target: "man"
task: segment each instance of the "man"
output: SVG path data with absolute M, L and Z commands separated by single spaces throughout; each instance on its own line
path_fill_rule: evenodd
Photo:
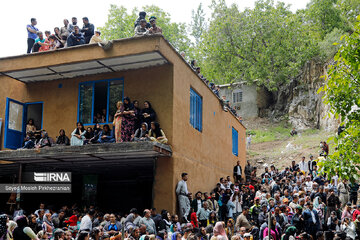
M 61 27 L 60 31 L 60 35 L 62 40 L 67 40 L 68 37 L 71 32 L 72 32 L 74 28 L 75 27 L 71 25 L 67 19 L 64 19 L 63 21 L 64 25 L 65 26 Z
M 31 53 L 32 48 L 38 36 L 37 37 L 37 33 L 39 30 L 34 26 L 37 25 L 37 20 L 35 18 L 31 18 L 31 24 L 30 24 L 26 26 L 28 34 L 27 43 L 28 48 L 27 49 L 27 53 Z
M 147 24 L 146 20 L 145 19 L 141 19 L 140 21 L 140 25 L 137 26 L 134 31 L 135 31 L 135 35 L 133 36 L 138 37 L 144 36 L 149 34 L 149 32 L 146 26 Z
M 349 184 L 350 192 L 350 197 L 349 201 L 354 205 L 358 204 L 357 203 L 358 194 L 359 188 L 359 184 L 354 181 Z
M 304 211 L 303 216 L 305 224 L 305 231 L 314 237 L 315 237 L 316 233 L 320 228 L 320 223 L 319 216 L 316 210 L 313 209 L 313 203 L 311 202 L 307 202 L 307 204 L 306 204 L 308 208 Z
M 244 227 L 247 229 L 245 230 L 249 230 L 252 227 L 247 218 L 247 216 L 249 212 L 249 208 L 246 206 L 244 206 L 243 209 L 242 213 L 239 216 L 236 220 L 235 229 L 241 229 L 239 228 Z
M 251 134 L 248 134 L 247 140 L 246 138 L 247 144 L 246 145 L 247 149 L 250 149 L 251 141 L 252 139 Z
M 242 169 L 240 163 L 240 161 L 237 161 L 237 163 L 234 167 L 233 171 L 233 175 L 235 182 L 238 181 L 240 182 L 242 177 Z
M 311 154 L 310 156 L 310 160 L 308 162 L 308 168 L 311 173 L 313 173 L 311 172 L 315 169 L 314 168 L 317 164 L 317 162 L 315 161 L 313 156 Z
M 253 224 L 255 225 L 259 225 L 258 222 L 259 219 L 258 218 L 261 210 L 260 207 L 260 199 L 259 197 L 255 197 L 255 201 L 253 206 L 250 208 L 249 212 L 251 216 Z
M 176 193 L 178 197 L 179 206 L 180 216 L 181 221 L 182 221 L 187 218 L 190 210 L 190 205 L 189 194 L 187 187 L 188 174 L 186 173 L 182 173 L 181 176 L 182 178 L 183 179 L 178 182 L 176 190 Z
M 156 208 L 152 208 L 151 211 L 151 217 L 153 220 L 155 224 L 156 228 L 157 230 L 159 225 L 159 224 L 162 219 L 161 215 L 159 214 L 157 214 Z
M 146 16 L 146 12 L 142 11 L 140 13 L 139 11 L 139 16 L 137 20 L 136 20 L 134 25 L 134 29 L 141 24 L 140 23 L 140 22 L 143 18 L 146 22 L 145 18 Z M 147 28 L 150 28 L 150 24 L 147 24 Z
M 141 219 L 139 223 L 140 225 L 143 224 L 146 226 L 146 231 L 150 234 L 156 234 L 156 226 L 154 222 L 151 218 L 151 211 L 149 209 L 145 209 L 144 212 L 144 217 L 142 218 Z
M 301 171 L 302 171 L 306 174 L 307 173 L 309 169 L 308 170 L 308 165 L 305 161 L 305 156 L 303 156 L 301 162 L 299 163 L 299 167 Z
M 242 240 L 243 240 L 246 233 L 246 228 L 245 227 L 241 227 L 239 231 L 239 235 L 241 239 Z
M 195 199 L 193 200 L 191 204 L 191 208 L 195 209 L 194 210 L 194 212 L 196 212 L 201 208 L 203 200 L 202 202 L 202 192 L 198 191 L 195 195 Z
M 197 215 L 198 220 L 200 221 L 201 227 L 206 227 L 207 225 L 207 221 L 209 217 L 210 213 L 210 209 L 209 211 L 207 202 L 203 202 L 203 203 L 202 207 L 198 209 L 196 213 Z
M 112 41 L 107 41 L 103 40 L 100 38 L 101 32 L 99 31 L 95 31 L 95 33 L 91 38 L 89 43 L 91 44 L 96 43 L 105 50 L 107 50 L 111 48 L 113 44 Z
M 248 159 L 247 164 L 245 167 L 244 172 L 246 178 L 246 182 L 250 181 L 251 178 L 251 174 L 253 170 L 253 167 L 251 165 L 249 160 Z
M 346 179 L 343 179 L 338 185 L 339 198 L 341 202 L 341 207 L 343 208 L 349 201 L 349 186 Z
M 75 46 L 80 45 L 86 44 L 85 43 L 84 35 L 80 32 L 80 30 L 78 26 L 74 26 L 74 32 L 73 32 L 68 36 L 67 41 L 67 47 Z
M 217 214 L 219 210 L 219 206 L 218 203 L 216 199 L 216 194 L 215 192 L 211 192 L 211 194 L 210 192 L 211 198 L 206 200 L 207 204 L 208 202 L 208 207 L 211 211 L 215 211 Z
M 93 24 L 89 23 L 89 19 L 87 17 L 83 17 L 83 24 L 84 24 L 82 29 L 81 30 L 82 33 L 84 33 L 85 42 L 87 45 L 90 41 L 90 40 L 94 34 L 94 32 L 95 28 Z
M 86 231 L 90 232 L 92 229 L 92 220 L 95 214 L 95 210 L 94 209 L 90 209 L 86 215 L 82 218 L 80 225 L 79 231 Z
M 39 205 L 39 209 L 34 212 L 35 215 L 39 216 L 39 211 L 43 211 L 44 213 L 42 214 L 49 213 L 49 210 L 47 209 L 45 209 L 45 204 L 44 203 L 40 203 Z
M 46 43 L 46 39 L 44 37 L 42 32 L 40 31 L 37 32 L 38 37 L 35 41 L 35 44 L 33 46 L 32 52 L 38 52 L 46 49 L 49 45 L 50 44 Z
M 293 159 L 291 167 L 289 168 L 291 172 L 297 171 L 295 170 L 299 167 L 297 163 L 296 165 L 295 159 L 294 161 Z
M 258 226 L 261 226 L 264 222 L 268 221 L 268 220 L 267 204 L 266 203 L 262 203 L 261 207 L 261 211 L 258 217 Z
M 151 27 L 149 30 L 149 34 L 157 35 L 161 35 L 162 34 L 162 30 L 161 28 L 156 26 L 156 18 L 155 16 L 151 16 L 149 20 Z
M 77 25 L 77 18 L 76 17 L 72 17 L 72 25 L 75 26 Z

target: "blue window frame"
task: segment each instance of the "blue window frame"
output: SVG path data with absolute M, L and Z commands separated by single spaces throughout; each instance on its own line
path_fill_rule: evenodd
M 196 129 L 201 132 L 202 130 L 202 98 L 199 94 L 194 91 L 194 89 L 190 88 L 190 124 Z
M 83 123 L 85 125 L 92 125 L 98 123 L 103 124 L 107 124 L 112 123 L 114 115 L 116 111 L 116 103 L 123 100 L 124 94 L 124 82 L 123 78 L 119 79 L 112 79 L 93 81 L 85 82 L 81 82 L 79 85 L 78 115 L 78 121 Z
M 233 126 L 232 128 L 232 153 L 236 156 L 238 156 L 238 132 Z

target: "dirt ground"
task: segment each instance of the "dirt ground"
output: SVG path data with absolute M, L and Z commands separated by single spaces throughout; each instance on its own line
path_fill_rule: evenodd
M 273 123 L 266 119 L 256 119 L 243 123 L 247 127 L 247 131 L 251 131 L 255 130 L 258 132 L 265 132 L 275 128 L 278 129 L 281 125 L 282 134 L 280 135 L 276 132 L 277 140 L 261 142 L 257 141 L 256 136 L 253 137 L 252 143 L 247 151 L 247 159 L 254 165 L 258 167 L 259 173 L 263 171 L 265 164 L 269 166 L 273 164 L 280 169 L 291 165 L 291 161 L 295 160 L 297 163 L 301 161 L 301 157 L 305 156 L 307 161 L 311 155 L 318 158 L 320 149 L 320 141 L 326 141 L 333 133 L 315 129 L 311 129 L 299 132 L 297 136 L 293 137 L 286 133 L 289 128 L 289 134 L 292 127 L 287 125 L 286 123 Z

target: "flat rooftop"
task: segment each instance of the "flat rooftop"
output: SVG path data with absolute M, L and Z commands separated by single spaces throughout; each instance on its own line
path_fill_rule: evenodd
M 109 170 L 113 170 L 114 167 L 119 168 L 132 166 L 141 168 L 149 165 L 153 165 L 153 161 L 158 157 L 169 157 L 173 154 L 170 146 L 154 142 L 147 141 L 145 142 L 134 142 L 114 143 L 92 144 L 81 146 L 56 146 L 38 149 L 32 149 L 6 150 L 0 152 L 0 175 L 6 175 L 17 172 L 20 164 L 25 164 L 27 171 L 33 170 L 37 171 L 42 170 L 52 169 L 84 173 L 93 172 L 105 172 Z

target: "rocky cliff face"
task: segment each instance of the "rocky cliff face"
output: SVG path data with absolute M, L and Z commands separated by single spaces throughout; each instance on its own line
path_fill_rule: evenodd
M 320 128 L 329 131 L 333 131 L 337 129 L 338 125 L 338 121 L 333 118 L 332 116 L 328 117 L 329 107 L 323 103 L 322 94 L 317 94 L 318 89 L 322 86 L 324 80 L 321 76 L 326 74 L 326 65 L 315 61 L 306 63 L 301 73 L 297 78 L 293 79 L 290 83 L 279 88 L 277 92 L 273 93 L 274 105 L 267 109 L 266 114 L 274 120 L 283 120 L 287 118 L 290 124 L 297 129 Z

